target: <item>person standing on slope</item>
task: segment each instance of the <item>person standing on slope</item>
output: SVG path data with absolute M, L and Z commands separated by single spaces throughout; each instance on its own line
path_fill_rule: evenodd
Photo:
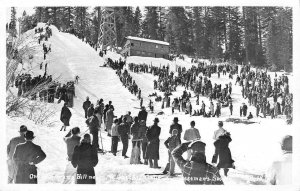
M 147 116 L 148 114 L 144 106 L 142 106 L 141 109 L 141 111 L 139 111 L 138 116 L 139 121 L 140 121 L 144 120 L 146 123 L 147 119 Z
M 64 176 L 65 176 L 64 180 L 64 184 L 69 183 L 71 182 L 68 180 L 72 179 L 70 178 L 75 175 L 76 171 L 76 169 L 74 169 L 71 163 L 72 158 L 75 146 L 79 145 L 81 137 L 79 136 L 80 130 L 78 127 L 74 127 L 73 129 L 68 132 L 68 133 L 63 139 L 66 144 L 67 148 L 67 153 L 68 157 L 67 158 L 68 162 L 66 168 Z
M 91 117 L 86 120 L 86 124 L 87 124 L 89 128 L 90 134 L 92 134 L 93 138 L 92 145 L 99 151 L 100 151 L 99 144 L 98 132 L 99 130 L 99 122 L 97 117 L 94 112 L 94 114 Z
M 95 147 L 91 145 L 91 138 L 89 134 L 85 134 L 82 140 L 80 145 L 76 146 L 75 145 L 74 152 L 72 158 L 72 164 L 74 168 L 77 168 L 76 179 L 76 184 L 95 184 L 96 180 L 94 168 L 98 163 L 98 158 L 97 151 Z
M 103 113 L 104 108 L 103 99 L 101 98 L 99 102 L 98 102 L 96 107 L 95 108 L 95 112 L 97 117 L 99 121 L 99 127 L 101 128 Z
M 111 105 L 109 109 L 106 113 L 106 127 L 108 134 L 109 138 L 111 135 L 111 129 L 113 121 L 113 119 L 117 117 L 116 115 L 115 117 L 113 110 L 114 112 L 114 109 L 112 105 Z
M 60 130 L 61 132 L 64 128 L 64 131 L 66 131 L 66 126 L 69 126 L 69 122 L 72 115 L 72 114 L 68 107 L 67 108 L 67 103 L 64 103 L 64 105 L 61 111 L 61 114 L 60 119 L 63 123 L 63 125 L 61 129 Z
M 198 140 L 196 141 L 183 143 L 178 147 L 174 149 L 171 153 L 177 165 L 178 165 L 182 172 L 184 179 L 184 183 L 187 184 L 210 185 L 223 185 L 223 182 L 217 168 L 211 165 L 206 162 L 205 149 L 206 144 Z M 192 154 L 192 156 L 191 161 L 187 161 L 183 159 L 182 154 L 189 149 L 190 149 Z
M 179 140 L 181 144 L 181 137 L 182 129 L 182 125 L 178 123 L 179 119 L 178 121 L 178 117 L 174 117 L 173 122 L 173 123 L 170 127 L 169 134 L 172 135 L 172 133 L 173 129 L 177 129 L 178 133 L 178 135 L 177 135 L 179 139 Z
M 219 168 L 217 169 L 223 168 L 224 170 L 224 175 L 227 176 L 229 169 L 227 168 L 235 168 L 233 164 L 234 162 L 234 160 L 232 160 L 231 152 L 229 148 L 229 144 L 232 140 L 229 132 L 225 132 L 224 134 L 218 137 L 218 140 L 214 142 L 215 148 L 215 152 L 216 150 L 214 157 L 215 157 L 213 163 L 216 163 L 218 158 L 219 158 L 219 162 L 217 166 Z
M 158 166 L 159 154 L 159 142 L 160 142 L 159 138 L 161 130 L 161 127 L 158 126 L 159 120 L 160 119 L 156 118 L 154 120 L 154 124 L 147 130 L 146 134 L 147 140 L 148 138 L 148 143 L 146 151 L 146 157 L 149 161 L 150 168 L 161 168 Z
M 25 125 L 21 125 L 20 128 L 19 132 L 20 136 L 12 138 L 7 146 L 7 152 L 8 158 L 7 162 L 8 166 L 8 183 L 12 183 L 15 182 L 15 178 L 17 169 L 16 165 L 13 160 L 13 156 L 15 149 L 18 144 L 23 143 L 25 142 L 25 138 L 24 136 L 27 131 L 27 127 Z
M 92 116 L 94 113 L 94 109 L 95 111 L 94 106 L 93 104 L 90 104 L 90 106 L 87 111 L 87 116 L 88 118 Z
M 196 140 L 200 140 L 201 138 L 200 134 L 198 129 L 195 128 L 195 121 L 191 121 L 190 125 L 192 126 L 189 129 L 185 130 L 184 137 L 183 139 L 186 141 L 190 142 Z M 191 156 L 191 150 L 187 150 L 187 160 L 190 160 Z
M 130 158 L 126 155 L 128 148 L 128 141 L 130 130 L 130 128 L 127 122 L 127 118 L 125 117 L 122 118 L 123 122 L 119 125 L 118 130 L 119 135 L 120 135 L 123 146 L 122 152 L 122 156 L 126 159 L 126 158 Z
M 289 135 L 287 135 L 282 139 L 281 144 L 281 149 L 283 153 L 282 157 L 280 160 L 276 161 L 273 162 L 272 166 L 267 175 L 268 182 L 273 185 L 287 185 L 292 184 L 292 163 L 293 141 L 293 137 Z
M 88 118 L 87 115 L 88 108 L 90 107 L 91 103 L 89 100 L 89 97 L 87 97 L 85 102 L 83 104 L 83 108 L 85 112 L 85 118 Z
M 27 142 L 18 144 L 13 155 L 13 159 L 17 167 L 16 179 L 15 183 L 18 184 L 36 184 L 38 183 L 37 178 L 37 168 L 35 165 L 43 161 L 46 157 L 46 155 L 41 148 L 41 147 L 33 143 L 32 141 L 35 137 L 33 132 L 31 131 L 27 131 L 25 135 L 25 139 L 26 141 Z
M 142 143 L 142 151 L 143 153 L 144 165 L 148 165 L 148 160 L 146 158 L 146 147 L 147 149 L 148 140 L 146 136 L 146 131 L 147 133 L 148 127 L 146 126 L 146 122 L 145 120 L 141 120 L 140 123 L 139 133 L 140 133 L 142 140 L 143 138 Z

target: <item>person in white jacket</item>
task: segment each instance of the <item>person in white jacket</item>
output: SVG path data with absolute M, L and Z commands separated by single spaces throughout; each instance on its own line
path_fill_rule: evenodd
M 283 152 L 282 158 L 280 160 L 274 161 L 267 177 L 268 181 L 269 184 L 274 185 L 285 185 L 292 184 L 292 136 L 288 135 L 282 139 L 281 146 L 281 148 Z
M 199 140 L 201 139 L 201 137 L 198 129 L 195 128 L 195 121 L 191 121 L 190 125 L 192 126 L 189 129 L 185 130 L 184 136 L 184 140 L 188 142 L 190 141 Z M 187 160 L 190 160 L 191 156 L 191 150 L 187 150 Z
M 221 121 L 219 121 L 218 124 L 219 129 L 214 132 L 213 140 L 214 138 L 214 140 L 218 140 L 219 136 L 223 135 L 226 131 L 227 130 L 223 129 L 223 122 Z

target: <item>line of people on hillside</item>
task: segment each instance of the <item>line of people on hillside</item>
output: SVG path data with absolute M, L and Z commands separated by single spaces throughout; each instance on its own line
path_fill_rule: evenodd
M 250 106 L 253 105 L 256 109 L 256 117 L 260 116 L 261 113 L 263 118 L 269 115 L 272 119 L 278 117 L 278 115 L 286 115 L 287 119 L 291 120 L 292 116 L 293 96 L 289 89 L 289 77 L 283 74 L 278 77 L 276 72 L 273 83 L 270 76 L 267 71 L 259 70 L 254 71 L 250 70 L 250 66 L 243 66 L 240 71 L 240 75 L 238 75 L 236 79 L 236 83 L 242 87 L 242 94 L 243 98 L 247 99 Z M 273 103 L 268 100 L 268 98 L 273 98 Z M 281 98 L 281 100 L 278 99 Z

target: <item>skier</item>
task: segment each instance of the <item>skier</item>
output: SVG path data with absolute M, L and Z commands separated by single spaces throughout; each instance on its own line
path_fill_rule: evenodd
M 171 154 L 172 151 L 179 145 L 180 145 L 180 141 L 178 135 L 178 131 L 177 129 L 173 129 L 172 131 L 172 135 L 164 142 L 165 145 L 168 150 L 168 153 L 169 157 L 168 162 L 163 172 L 163 174 L 167 174 L 167 172 L 169 172 L 169 176 L 174 176 L 175 174 L 174 175 L 175 166 L 175 162 Z
M 64 184 L 69 183 L 70 183 L 70 177 L 74 176 L 76 172 L 76 169 L 74 169 L 71 163 L 72 158 L 75 146 L 79 145 L 81 137 L 79 136 L 80 130 L 78 127 L 73 127 L 63 139 L 67 146 L 67 153 L 68 157 L 67 158 L 68 162 L 65 170 L 64 179 Z
M 229 105 L 230 115 L 232 115 L 233 110 L 233 106 L 231 101 Z
M 148 143 L 146 151 L 146 157 L 149 161 L 150 168 L 161 168 L 158 166 L 159 154 L 159 138 L 161 130 L 162 129 L 158 126 L 159 120 L 160 119 L 156 118 L 154 120 L 154 124 L 147 130 L 146 134 L 148 141 Z
M 194 184 L 215 185 L 220 185 L 224 184 L 219 174 L 219 172 L 217 168 L 211 165 L 206 162 L 205 149 L 206 144 L 198 140 L 196 141 L 183 143 L 178 147 L 174 149 L 171 153 L 176 163 L 179 167 L 181 170 L 184 177 L 184 180 L 185 184 Z M 191 161 L 187 161 L 183 159 L 182 154 L 189 149 L 190 149 L 192 154 L 192 156 Z
M 232 161 L 231 152 L 228 146 L 229 144 L 232 140 L 229 132 L 225 132 L 223 135 L 219 136 L 218 140 L 214 142 L 216 152 L 214 156 L 216 160 L 217 159 L 219 156 L 219 161 L 218 166 L 217 164 L 218 169 L 223 168 L 224 170 L 224 175 L 227 176 L 229 169 L 227 168 L 235 168 L 233 164 L 234 162 L 234 160 L 233 159 Z M 215 163 L 218 161 L 214 160 L 213 163 Z
M 102 151 L 101 150 L 99 147 L 99 139 L 98 135 L 99 127 L 99 122 L 97 117 L 95 113 L 95 111 L 92 116 L 86 120 L 86 124 L 87 124 L 89 128 L 90 134 L 92 134 L 93 138 L 92 144 L 98 151 Z
M 27 127 L 25 125 L 21 125 L 20 128 L 19 132 L 20 136 L 12 138 L 7 146 L 7 152 L 8 158 L 7 162 L 8 166 L 8 183 L 12 183 L 15 182 L 16 171 L 17 171 L 16 165 L 13 160 L 13 156 L 15 149 L 18 144 L 26 142 L 24 136 L 27 131 Z
M 92 146 L 91 143 L 91 138 L 89 134 L 85 134 L 82 140 L 80 145 L 76 146 L 75 145 L 74 152 L 72 158 L 72 164 L 74 168 L 77 168 L 76 175 L 76 184 L 95 184 L 96 182 L 95 174 L 94 169 L 98 162 L 98 157 L 96 147 Z
M 13 159 L 17 167 L 16 178 L 15 183 L 20 184 L 37 184 L 37 168 L 35 165 L 43 161 L 46 157 L 46 155 L 41 148 L 41 147 L 33 143 L 32 141 L 35 137 L 33 132 L 31 131 L 27 131 L 24 136 L 26 141 L 25 143 L 18 144 L 15 149 L 15 151 L 13 155 Z
M 60 119 L 63 123 L 63 125 L 61 129 L 60 130 L 61 132 L 63 128 L 65 132 L 66 130 L 66 126 L 69 126 L 69 122 L 72 115 L 72 114 L 68 107 L 67 108 L 67 103 L 64 103 L 64 105 L 61 111 L 61 115 Z
M 83 108 L 85 112 L 85 118 L 87 118 L 87 111 L 91 104 L 90 100 L 89 102 L 89 97 L 86 97 L 86 100 L 83 104 Z
M 172 133 L 173 129 L 177 129 L 178 133 L 178 137 L 181 144 L 181 137 L 182 129 L 182 125 L 178 123 L 179 119 L 178 121 L 178 117 L 174 117 L 173 122 L 173 123 L 170 127 L 169 134 L 172 135 Z
M 292 184 L 292 157 L 293 147 L 292 143 L 293 141 L 293 137 L 289 135 L 287 135 L 282 139 L 281 144 L 281 149 L 283 153 L 282 157 L 279 161 L 274 161 L 267 175 L 267 178 L 270 184 L 275 185 L 288 185 Z
M 130 158 L 125 154 L 127 153 L 128 145 L 128 140 L 129 136 L 128 138 L 130 132 L 130 128 L 127 122 L 127 118 L 125 117 L 124 116 L 122 120 L 123 122 L 119 125 L 118 130 L 118 132 L 121 138 L 122 144 L 123 144 L 122 155 L 125 159 L 128 158 Z
M 195 128 L 195 121 L 191 121 L 190 123 L 191 127 L 189 129 L 185 130 L 184 137 L 183 139 L 186 141 L 189 141 L 200 140 L 201 138 L 200 134 L 198 129 Z M 191 150 L 187 150 L 187 160 L 190 160 L 191 156 Z

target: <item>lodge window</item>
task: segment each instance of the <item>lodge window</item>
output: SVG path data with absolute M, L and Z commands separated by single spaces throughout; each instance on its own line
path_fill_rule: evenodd
M 155 45 L 155 48 L 158 48 L 158 45 Z
M 137 54 L 140 54 L 140 51 L 136 51 Z
M 132 48 L 134 45 L 134 43 L 131 43 Z
M 144 54 L 146 53 L 142 51 L 143 56 Z

